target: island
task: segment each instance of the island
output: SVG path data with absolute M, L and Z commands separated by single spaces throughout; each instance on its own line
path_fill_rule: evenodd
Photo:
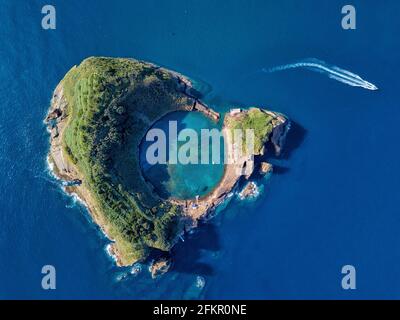
M 146 259 L 154 249 L 169 252 L 184 234 L 197 226 L 199 221 L 212 217 L 217 207 L 226 200 L 242 179 L 249 179 L 253 172 L 270 171 L 270 165 L 257 160 L 268 151 L 280 155 L 291 122 L 282 114 L 258 108 L 242 109 L 234 108 L 224 115 L 223 122 L 225 148 L 228 158 L 233 157 L 235 145 L 230 138 L 229 130 L 253 128 L 255 132 L 254 152 L 225 164 L 223 177 L 213 191 L 201 198 L 183 200 L 162 198 L 144 177 L 140 166 L 139 147 L 147 132 L 154 123 L 169 113 L 177 111 L 200 112 L 218 122 L 222 116 L 201 101 L 201 94 L 194 88 L 190 79 L 178 73 L 148 62 L 122 58 L 90 57 L 71 69 L 56 87 L 47 116 L 45 120 L 50 134 L 50 146 L 48 160 L 55 176 L 62 181 L 66 192 L 76 195 L 87 207 L 94 221 L 112 242 L 109 250 L 119 266 L 128 266 Z

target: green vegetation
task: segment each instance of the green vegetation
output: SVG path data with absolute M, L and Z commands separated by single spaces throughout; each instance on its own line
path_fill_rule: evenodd
M 167 71 L 136 60 L 107 58 L 88 58 L 77 67 L 72 68 L 63 79 L 64 93 L 68 103 L 68 123 L 63 136 L 63 147 L 70 160 L 76 165 L 83 178 L 84 186 L 88 189 L 95 200 L 97 210 L 105 224 L 105 228 L 116 243 L 124 264 L 129 264 L 139 259 L 145 258 L 151 248 L 169 250 L 181 228 L 179 221 L 181 213 L 177 207 L 160 201 L 143 179 L 141 174 L 138 156 L 138 147 L 150 124 L 167 112 L 184 109 L 191 103 L 186 96 L 179 92 L 177 80 Z
M 256 155 L 261 154 L 264 146 L 266 142 L 268 142 L 269 137 L 273 129 L 273 116 L 258 108 L 250 108 L 248 112 L 243 112 L 237 116 L 228 118 L 227 126 L 232 130 L 239 129 L 245 133 L 248 128 L 254 130 L 254 154 Z M 247 135 L 243 134 L 243 141 L 242 145 L 244 149 L 243 151 L 246 152 L 246 145 L 245 141 Z

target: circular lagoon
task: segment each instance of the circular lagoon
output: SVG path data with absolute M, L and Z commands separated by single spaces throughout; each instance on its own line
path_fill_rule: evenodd
M 170 113 L 155 123 L 141 143 L 140 150 L 140 163 L 144 177 L 152 184 L 159 195 L 164 198 L 188 199 L 205 196 L 212 191 L 223 177 L 224 169 L 223 159 L 224 155 L 224 145 L 223 138 L 210 138 L 208 134 L 220 134 L 221 126 L 199 112 L 182 112 Z M 212 142 L 218 140 L 218 143 Z

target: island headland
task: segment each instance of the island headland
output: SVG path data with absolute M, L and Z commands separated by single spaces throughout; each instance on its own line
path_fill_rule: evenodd
M 258 108 L 242 109 L 233 109 L 222 118 L 226 157 L 233 157 L 235 145 L 229 132 L 234 129 L 255 129 L 255 146 L 253 154 L 247 154 L 226 164 L 223 177 L 213 191 L 201 198 L 183 200 L 161 198 L 155 191 L 153 186 L 144 179 L 139 162 L 139 146 L 148 131 L 155 122 L 170 112 L 181 111 L 200 112 L 217 122 L 222 116 L 200 100 L 200 94 L 194 89 L 191 80 L 178 73 L 140 60 L 118 58 L 91 57 L 71 69 L 55 89 L 45 121 L 50 133 L 50 147 L 48 159 L 54 175 L 62 181 L 66 192 L 78 196 L 88 209 L 94 221 L 112 242 L 109 251 L 115 256 L 117 265 L 128 266 L 147 258 L 153 249 L 168 252 L 186 232 L 197 226 L 200 220 L 212 217 L 215 210 L 231 194 L 241 179 L 248 179 L 256 169 L 264 173 L 271 171 L 271 165 L 256 160 L 267 152 L 281 153 L 291 122 L 282 114 Z

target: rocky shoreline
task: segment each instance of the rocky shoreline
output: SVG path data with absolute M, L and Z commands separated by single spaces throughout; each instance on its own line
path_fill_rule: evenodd
M 225 127 L 230 116 L 228 113 L 225 117 L 223 130 L 225 143 L 225 149 L 231 161 L 225 165 L 224 175 L 219 183 L 210 194 L 204 197 L 190 200 L 171 200 L 176 204 L 181 205 L 187 218 L 185 232 L 189 231 L 197 225 L 200 220 L 205 219 L 213 215 L 217 207 L 224 202 L 242 179 L 247 180 L 258 169 L 262 175 L 271 172 L 273 166 L 265 162 L 258 162 L 247 157 L 243 157 L 238 159 L 233 159 L 234 149 L 234 145 L 231 140 L 231 136 L 228 132 L 229 128 Z M 268 111 L 264 111 L 274 118 L 275 122 L 273 131 L 272 131 L 270 140 L 274 148 L 275 155 L 279 156 L 282 150 L 285 141 L 286 135 L 290 127 L 290 121 L 281 114 Z M 266 147 L 264 147 L 263 153 L 267 152 Z M 244 171 L 246 167 L 246 173 Z
M 84 177 L 79 172 L 77 168 L 67 157 L 63 149 L 62 141 L 64 130 L 68 124 L 67 103 L 63 91 L 62 81 L 54 91 L 50 106 L 45 122 L 50 133 L 50 148 L 48 156 L 48 162 L 51 166 L 54 176 L 61 181 L 70 182 L 79 181 L 82 183 L 63 187 L 67 194 L 75 196 L 85 205 L 94 221 L 99 227 L 104 235 L 111 241 L 113 241 L 109 234 L 107 226 L 88 188 L 83 182 Z M 107 249 L 108 254 L 113 258 L 118 266 L 123 266 L 120 256 L 112 242 Z
M 67 103 L 63 90 L 63 82 L 59 83 L 54 92 L 49 110 L 45 121 L 50 133 L 50 150 L 48 156 L 48 160 L 51 165 L 54 175 L 61 180 L 68 182 L 64 187 L 66 193 L 76 195 L 85 204 L 94 221 L 101 229 L 107 238 L 113 241 L 109 234 L 109 228 L 101 212 L 98 208 L 95 200 L 84 180 L 83 176 L 65 153 L 63 147 L 63 133 L 69 122 Z M 183 218 L 185 226 L 184 233 L 196 227 L 199 221 L 210 217 L 218 206 L 223 203 L 242 178 L 248 179 L 255 169 L 257 164 L 244 157 L 225 165 L 224 176 L 214 190 L 208 195 L 202 198 L 187 200 L 179 200 L 173 199 L 165 200 L 182 207 Z M 169 71 L 175 78 L 180 87 L 180 91 L 193 101 L 190 111 L 202 112 L 206 116 L 217 122 L 220 118 L 220 114 L 208 107 L 193 94 L 194 89 L 189 79 L 173 71 Z M 290 124 L 289 120 L 281 114 L 267 111 L 273 117 L 274 125 L 270 138 L 275 154 L 280 155 Z M 228 157 L 233 157 L 233 144 L 227 131 L 226 123 L 231 115 L 225 115 L 223 130 Z M 113 256 L 118 266 L 125 266 L 116 247 L 112 242 L 106 251 Z M 244 167 L 251 168 L 250 172 L 243 176 Z M 156 261 L 153 266 L 159 265 L 165 269 L 165 263 L 160 263 Z M 157 273 L 157 268 L 153 267 L 152 273 Z M 77 181 L 81 183 L 73 183 Z

